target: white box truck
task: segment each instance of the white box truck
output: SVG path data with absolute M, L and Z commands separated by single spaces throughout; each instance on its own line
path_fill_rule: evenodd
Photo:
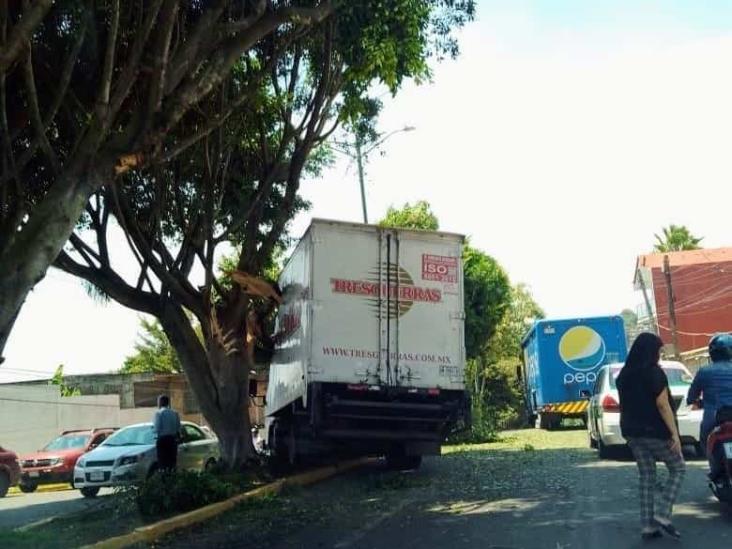
M 284 267 L 279 282 L 283 297 L 276 321 L 276 348 L 270 370 L 266 401 L 266 445 L 274 460 L 292 463 L 307 455 L 384 455 L 396 467 L 417 467 L 423 455 L 438 454 L 445 437 L 460 419 L 467 418 L 468 404 L 464 383 L 464 322 L 463 277 L 461 255 L 464 236 L 439 232 L 381 228 L 376 226 L 314 219 Z

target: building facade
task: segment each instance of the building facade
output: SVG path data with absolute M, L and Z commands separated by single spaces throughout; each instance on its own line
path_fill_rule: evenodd
M 672 351 L 673 341 L 669 287 L 673 296 L 678 346 L 678 352 L 689 355 L 702 353 L 712 335 L 718 332 L 732 331 L 732 248 L 718 248 L 666 253 L 657 253 L 639 256 L 636 263 L 635 288 L 645 293 L 644 302 L 641 307 L 640 324 L 655 330 Z M 668 256 L 668 275 L 664 268 L 664 256 Z

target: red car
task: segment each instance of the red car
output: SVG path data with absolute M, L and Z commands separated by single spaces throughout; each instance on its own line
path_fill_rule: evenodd
M 21 491 L 28 493 L 35 491 L 40 484 L 72 483 L 74 467 L 78 458 L 96 447 L 116 430 L 112 428 L 99 428 L 101 429 L 65 431 L 42 449 L 35 453 L 23 455 L 20 460 L 22 470 L 20 484 Z
M 14 452 L 9 451 L 0 446 L 0 498 L 4 497 L 7 493 L 10 487 L 17 485 L 19 481 L 21 472 L 17 456 Z

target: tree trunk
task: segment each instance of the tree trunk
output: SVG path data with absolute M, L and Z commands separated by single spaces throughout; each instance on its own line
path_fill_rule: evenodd
M 219 438 L 222 459 L 228 468 L 235 469 L 240 468 L 256 455 L 253 443 L 249 415 L 248 379 L 251 366 L 243 349 L 243 338 L 238 336 L 236 346 L 232 349 L 215 337 L 206 337 L 207 350 L 198 338 L 182 308 L 168 302 L 163 307 L 160 322 L 179 358 L 183 369 L 203 414 Z
M 92 188 L 88 181 L 82 182 L 69 176 L 58 179 L 41 203 L 37 205 L 21 231 L 10 234 L 1 235 L 5 242 L 0 243 L 0 356 L 1 356 L 21 307 L 30 291 L 45 275 L 48 268 L 56 258 L 66 242 L 83 212 Z

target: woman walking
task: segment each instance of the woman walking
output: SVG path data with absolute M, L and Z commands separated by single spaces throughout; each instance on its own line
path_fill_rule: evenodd
M 660 528 L 673 538 L 679 539 L 681 535 L 671 522 L 673 506 L 677 498 L 685 472 L 685 467 L 674 409 L 666 376 L 659 364 L 663 341 L 653 333 L 641 333 L 631 347 L 626 361 L 616 381 L 620 399 L 621 415 L 621 431 L 632 451 L 638 466 L 640 481 L 639 493 L 640 501 L 641 535 L 643 539 L 652 539 L 662 536 Z M 654 499 L 656 483 L 656 461 L 664 461 L 669 473 L 668 479 L 656 507 Z

